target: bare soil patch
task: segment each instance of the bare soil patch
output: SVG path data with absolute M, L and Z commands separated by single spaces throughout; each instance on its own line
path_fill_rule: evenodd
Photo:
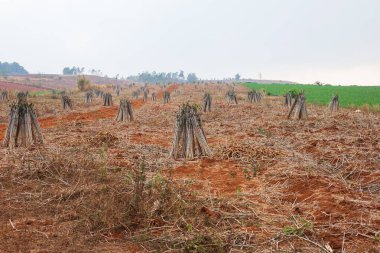
M 60 251 L 83 252 L 95 251 L 114 252 L 147 252 L 157 250 L 175 252 L 332 252 L 379 252 L 380 220 L 380 139 L 380 115 L 376 113 L 358 113 L 344 108 L 334 114 L 328 113 L 325 107 L 308 105 L 309 120 L 286 120 L 288 109 L 280 97 L 264 97 L 260 103 L 246 103 L 247 89 L 236 85 L 238 105 L 228 105 L 225 97 L 228 87 L 223 85 L 221 91 L 216 85 L 171 85 L 165 89 L 151 85 L 149 89 L 157 93 L 158 101 L 133 100 L 134 122 L 117 123 L 115 119 L 119 100 L 113 92 L 115 106 L 103 107 L 99 98 L 89 105 L 83 103 L 83 93 L 73 93 L 74 111 L 62 111 L 58 100 L 47 97 L 29 98 L 36 106 L 44 137 L 44 146 L 25 149 L 0 149 L 0 250 L 7 252 L 55 252 Z M 201 104 L 205 90 L 213 95 L 212 112 L 201 113 L 202 124 L 213 155 L 190 161 L 181 159 L 175 160 L 169 157 L 173 138 L 176 113 L 181 104 L 187 102 Z M 0 103 L 0 139 L 4 135 L 8 107 L 7 103 Z M 131 97 L 132 92 L 143 86 L 123 89 L 121 97 Z M 162 95 L 165 90 L 171 92 L 171 102 L 163 104 Z M 144 174 L 139 174 L 142 162 L 144 166 Z

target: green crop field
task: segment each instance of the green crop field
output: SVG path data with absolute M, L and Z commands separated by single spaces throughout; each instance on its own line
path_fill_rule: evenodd
M 249 83 L 245 83 L 246 86 L 257 90 L 265 90 L 270 95 L 283 96 L 287 92 L 291 90 L 300 91 L 304 91 L 306 96 L 307 102 L 316 104 L 327 105 L 334 94 L 339 95 L 340 105 L 343 107 L 350 107 L 354 108 L 366 106 L 377 111 L 380 110 L 380 86 L 332 86 L 328 85 L 322 86 L 314 85 L 292 84 L 267 84 Z
M 34 91 L 30 92 L 30 95 L 33 96 L 42 96 L 47 95 L 53 93 L 49 90 L 44 90 L 42 91 Z

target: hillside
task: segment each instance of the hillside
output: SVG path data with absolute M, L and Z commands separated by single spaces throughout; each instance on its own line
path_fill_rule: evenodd
M 5 77 L 0 77 L 0 82 L 7 82 L 9 85 L 6 87 L 11 90 L 17 90 L 18 84 L 28 85 L 35 88 L 50 89 L 55 89 L 59 90 L 64 89 L 73 89 L 77 87 L 77 80 L 78 76 L 72 76 L 49 74 L 28 74 L 26 75 L 13 75 Z M 109 84 L 116 84 L 116 81 L 114 78 L 100 77 L 98 76 L 86 75 L 86 78 L 90 80 L 91 83 L 96 85 Z M 118 80 L 117 82 L 120 86 L 126 84 L 126 82 Z M 10 85 L 15 82 L 14 86 Z

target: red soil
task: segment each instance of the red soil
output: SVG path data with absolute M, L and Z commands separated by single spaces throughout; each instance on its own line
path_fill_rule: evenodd
M 247 180 L 245 177 L 243 167 L 233 161 L 217 160 L 210 158 L 206 158 L 204 159 L 187 163 L 168 172 L 175 178 L 179 179 L 189 178 L 197 180 L 193 185 L 194 188 L 203 192 L 212 191 L 213 194 L 235 194 L 255 187 L 255 183 L 254 180 Z
M 165 174 L 184 182 L 201 195 L 218 195 L 232 200 L 242 192 L 247 200 L 255 203 L 262 224 L 237 228 L 255 232 L 255 236 L 268 240 L 286 226 L 294 226 L 292 220 L 300 216 L 313 224 L 314 241 L 328 243 L 336 252 L 345 247 L 354 248 L 358 252 L 379 252 L 367 250 L 377 248 L 379 243 L 375 241 L 375 234 L 380 226 L 379 214 L 380 204 L 375 198 L 364 191 L 359 191 L 355 184 L 366 185 L 379 183 L 378 160 L 372 153 L 378 153 L 380 147 L 376 133 L 371 132 L 379 130 L 376 124 L 372 130 L 360 125 L 363 119 L 375 124 L 365 117 L 356 123 L 354 116 L 338 115 L 339 120 L 323 119 L 320 123 L 314 116 L 307 122 L 284 121 L 281 114 L 265 113 L 265 105 L 256 105 L 253 111 L 251 105 L 240 105 L 228 108 L 220 103 L 215 111 L 203 118 L 210 147 L 215 148 L 222 143 L 229 141 L 250 139 L 253 143 L 253 148 L 269 152 L 255 153 L 257 160 L 262 161 L 256 177 L 247 180 L 245 172 L 249 167 L 238 161 L 209 158 L 186 162 L 176 161 L 173 169 L 166 169 Z M 174 105 L 168 106 L 154 104 L 141 109 L 149 111 L 137 123 L 126 126 L 120 126 L 120 136 L 129 136 L 131 141 L 140 144 L 153 144 L 169 149 L 171 137 L 166 130 L 168 123 L 164 120 L 166 113 L 172 112 Z M 43 128 L 54 127 L 66 122 L 84 121 L 88 122 L 115 117 L 117 106 L 86 112 L 74 112 L 58 117 L 40 118 L 40 123 Z M 119 147 L 110 151 L 111 165 L 123 167 L 132 164 L 133 160 L 125 149 Z M 221 214 L 204 205 L 200 211 L 217 220 Z M 132 102 L 135 109 L 143 105 L 143 100 L 137 100 Z M 110 122 L 103 121 L 97 128 L 110 127 Z M 180 86 L 171 84 L 166 90 L 172 92 Z M 254 119 L 245 124 L 240 124 L 247 115 Z M 0 139 L 7 126 L 3 123 L 0 127 Z M 283 151 L 284 155 L 280 152 L 273 157 L 267 154 L 278 150 Z M 107 238 L 118 239 L 121 235 L 112 233 Z M 160 111 L 163 116 L 157 118 L 145 116 L 156 114 Z M 339 169 L 324 170 L 324 168 L 340 166 Z M 156 95 L 162 99 L 163 89 Z M 82 132 L 78 131 L 76 136 L 83 136 Z M 341 172 L 345 179 L 337 174 Z M 265 144 L 265 148 L 258 148 Z M 226 117 L 223 113 L 231 115 Z
M 81 121 L 95 121 L 99 119 L 103 119 L 115 117 L 118 109 L 116 105 L 111 107 L 105 107 L 98 110 L 87 112 L 81 113 L 83 112 L 73 112 L 63 116 L 55 117 L 48 117 L 39 119 L 40 126 L 43 128 L 49 128 L 57 126 L 58 124 L 70 122 Z M 132 102 L 134 109 L 140 108 L 143 104 L 143 100 L 136 100 Z M 0 124 L 0 140 L 2 140 L 6 130 L 6 124 Z
M 171 144 L 170 139 L 164 138 L 163 137 L 163 136 L 158 134 L 158 133 L 154 132 L 148 133 L 150 132 L 139 132 L 137 133 L 132 133 L 130 137 L 132 142 L 146 144 L 154 145 L 158 145 L 167 148 L 169 148 Z
M 177 90 L 179 86 L 178 84 L 174 84 L 172 85 L 171 85 L 167 88 L 164 90 L 166 91 L 170 93 L 176 90 L 176 88 Z M 163 93 L 165 92 L 161 90 L 161 91 L 158 92 L 157 97 L 158 99 L 162 99 L 163 97 Z
M 40 126 L 43 128 L 49 128 L 54 127 L 61 123 L 77 121 L 95 121 L 99 119 L 103 119 L 115 117 L 117 112 L 117 105 L 112 107 L 108 107 L 93 111 L 83 113 L 81 112 L 73 112 L 63 116 L 57 117 L 51 116 L 53 117 L 48 117 L 39 119 Z M 136 109 L 140 108 L 144 103 L 142 99 L 132 101 L 133 108 Z M 6 130 L 6 124 L 0 124 L 0 142 L 3 138 L 4 134 Z M 169 86 L 166 91 L 172 92 L 178 88 L 178 84 L 174 84 Z M 37 90 L 44 90 L 35 87 L 21 84 L 19 87 L 23 87 L 27 90 L 31 90 L 30 87 L 34 88 Z M 162 98 L 164 92 L 160 91 L 157 96 Z M 150 143 L 155 144 L 154 140 L 151 139 Z M 138 140 L 140 136 L 136 136 L 135 139 Z M 19 84 L 9 83 L 11 85 L 17 85 Z M 0 83 L 0 89 L 2 86 L 3 83 Z M 164 146 L 168 145 L 165 142 Z

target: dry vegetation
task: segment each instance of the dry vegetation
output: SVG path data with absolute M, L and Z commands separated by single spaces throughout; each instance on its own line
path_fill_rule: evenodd
M 44 140 L 43 146 L 33 146 L 29 148 L 0 148 L 0 252 L 250 252 L 379 252 L 380 230 L 380 115 L 376 113 L 357 113 L 346 108 L 332 114 L 327 107 L 307 105 L 307 120 L 286 119 L 290 109 L 282 97 L 260 97 L 259 102 L 251 103 L 247 101 L 248 88 L 210 85 L 171 85 L 165 88 L 154 85 L 148 86 L 153 102 L 141 93 L 147 89 L 142 84 L 119 89 L 120 96 L 128 98 L 133 109 L 133 121 L 117 122 L 119 99 L 106 104 L 101 95 L 106 94 L 116 97 L 116 91 L 111 88 L 101 88 L 88 104 L 84 102 L 85 92 L 75 92 L 69 96 L 75 105 L 72 111 L 63 109 L 60 98 L 50 95 L 28 98 L 37 114 Z M 170 154 L 175 133 L 176 116 L 180 105 L 188 102 L 201 108 L 205 92 L 212 96 L 212 110 L 206 113 L 199 111 L 203 129 L 212 154 L 192 160 L 173 159 Z M 6 131 L 10 102 L 0 101 L 0 140 Z M 8 99 L 15 102 L 15 95 L 11 92 Z M 164 94 L 170 94 L 169 99 L 164 101 Z M 302 112 L 302 106 L 296 110 Z

